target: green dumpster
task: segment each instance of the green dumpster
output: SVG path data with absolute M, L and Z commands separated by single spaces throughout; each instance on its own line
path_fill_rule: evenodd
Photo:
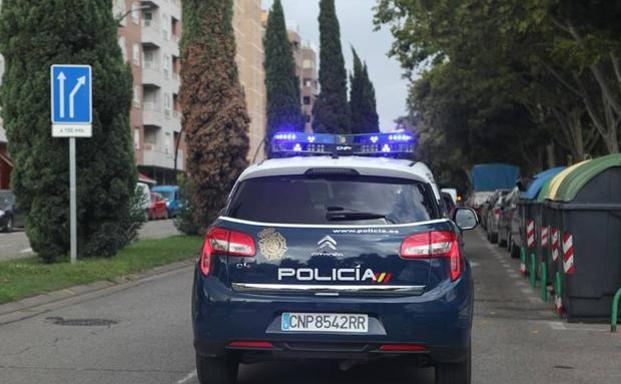
M 546 204 L 550 210 L 551 225 L 558 228 L 558 243 L 555 249 L 559 254 L 555 264 L 556 270 L 562 277 L 559 284 L 560 292 L 557 299 L 557 306 L 563 309 L 569 321 L 597 321 L 609 319 L 611 312 L 612 298 L 621 284 L 621 154 L 607 156 L 583 163 L 572 169 L 556 186 L 556 190 L 549 193 L 550 200 Z

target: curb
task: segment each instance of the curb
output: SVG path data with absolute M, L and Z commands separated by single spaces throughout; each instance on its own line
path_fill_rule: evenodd
M 128 289 L 146 282 L 177 273 L 194 265 L 195 259 L 186 260 L 153 268 L 134 274 L 118 277 L 111 280 L 98 281 L 88 284 L 74 286 L 26 298 L 18 301 L 0 304 L 0 325 L 7 324 L 30 318 L 57 308 L 74 304 Z

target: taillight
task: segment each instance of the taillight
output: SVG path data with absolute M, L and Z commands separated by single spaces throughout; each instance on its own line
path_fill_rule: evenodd
M 497 217 L 500 216 L 501 210 L 500 208 L 494 208 L 493 213 L 494 211 L 494 213 Z
M 203 275 L 207 276 L 211 269 L 213 254 L 241 257 L 251 257 L 255 255 L 256 251 L 254 240 L 250 235 L 244 233 L 217 227 L 213 227 L 206 234 L 199 265 Z
M 451 280 L 454 281 L 460 277 L 462 270 L 462 263 L 459 245 L 459 238 L 454 232 L 448 231 L 430 231 L 432 232 L 417 233 L 409 236 L 402 242 L 400 255 L 403 259 L 425 259 L 437 257 L 445 257 L 449 259 Z

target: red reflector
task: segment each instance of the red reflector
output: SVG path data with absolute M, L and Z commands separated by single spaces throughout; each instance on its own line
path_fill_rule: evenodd
M 428 349 L 424 346 L 415 344 L 385 344 L 380 346 L 380 351 L 391 352 L 410 352 L 425 351 Z
M 274 347 L 272 343 L 265 341 L 233 341 L 235 342 L 231 342 L 227 345 L 230 347 L 237 348 L 260 349 L 270 349 Z

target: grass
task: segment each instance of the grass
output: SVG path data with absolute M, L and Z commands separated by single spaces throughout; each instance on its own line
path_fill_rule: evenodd
M 160 266 L 196 257 L 203 241 L 200 237 L 188 236 L 173 236 L 162 239 L 141 240 L 129 245 L 112 258 L 97 258 L 81 260 L 75 265 L 71 265 L 67 259 L 51 264 L 47 264 L 36 257 L 0 262 L 0 304 L 47 292 L 58 290 L 72 286 L 117 278 Z

